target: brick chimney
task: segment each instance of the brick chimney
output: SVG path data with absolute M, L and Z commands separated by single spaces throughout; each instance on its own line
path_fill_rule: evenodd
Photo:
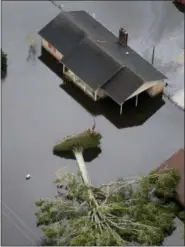
M 128 39 L 128 34 L 124 28 L 120 28 L 119 33 L 119 43 L 123 45 L 127 45 Z

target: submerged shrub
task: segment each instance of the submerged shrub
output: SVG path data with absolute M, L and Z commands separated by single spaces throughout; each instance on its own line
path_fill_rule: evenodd
M 7 73 L 7 54 L 5 54 L 2 50 L 1 48 L 1 79 L 4 79 L 6 77 Z

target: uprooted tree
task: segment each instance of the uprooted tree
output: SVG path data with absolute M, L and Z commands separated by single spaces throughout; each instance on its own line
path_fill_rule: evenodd
M 5 79 L 6 75 L 7 75 L 7 54 L 4 53 L 2 49 L 1 50 L 1 79 Z
M 60 151 L 62 152 L 71 151 L 76 158 L 79 170 L 77 173 L 67 173 L 57 177 L 55 181 L 58 192 L 55 199 L 41 199 L 36 202 L 37 210 L 36 214 L 37 218 L 37 225 L 42 227 L 44 235 L 43 245 L 68 246 L 118 246 L 139 244 L 146 245 L 160 245 L 165 237 L 171 233 L 174 229 L 173 221 L 179 209 L 175 202 L 171 201 L 175 194 L 175 188 L 178 182 L 179 177 L 175 170 L 167 169 L 159 173 L 153 171 L 147 175 L 142 177 L 136 177 L 125 179 L 120 179 L 97 187 L 93 187 L 90 182 L 83 156 L 83 151 L 100 145 L 101 135 L 92 129 L 89 129 L 73 136 L 68 136 L 54 147 L 54 151 Z

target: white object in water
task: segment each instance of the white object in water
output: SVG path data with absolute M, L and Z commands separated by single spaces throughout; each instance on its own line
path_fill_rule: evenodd
M 130 52 L 126 52 L 126 55 L 130 54 L 128 53 Z
M 31 178 L 31 175 L 29 174 L 27 174 L 26 177 L 27 180 Z

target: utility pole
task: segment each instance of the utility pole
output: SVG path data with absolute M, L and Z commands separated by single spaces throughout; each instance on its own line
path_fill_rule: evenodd
M 60 5 L 55 2 L 57 1 L 51 0 L 50 1 L 51 3 L 58 8 L 63 11 L 64 11 L 63 5 L 62 4 Z
M 154 60 L 155 52 L 155 46 L 153 46 L 152 57 L 152 62 L 151 60 L 152 66 L 154 64 Z

